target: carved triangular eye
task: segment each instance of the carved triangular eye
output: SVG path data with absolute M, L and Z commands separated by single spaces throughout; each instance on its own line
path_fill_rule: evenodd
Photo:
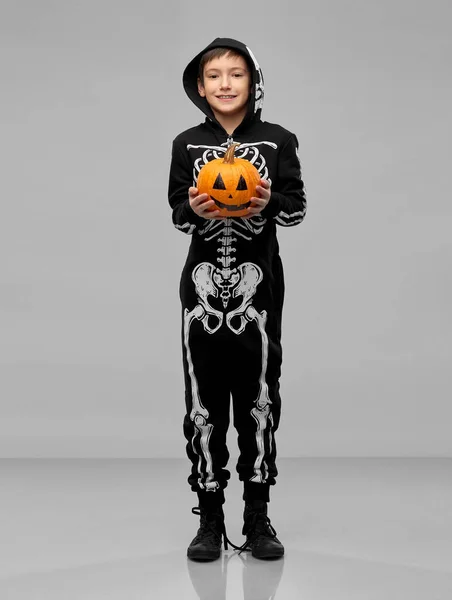
M 238 183 L 237 190 L 245 190 L 249 189 L 247 187 L 246 181 L 242 175 L 241 175 Z
M 213 188 L 214 189 L 218 189 L 225 190 L 226 188 L 224 182 L 222 178 L 221 173 L 219 173 L 214 183 Z

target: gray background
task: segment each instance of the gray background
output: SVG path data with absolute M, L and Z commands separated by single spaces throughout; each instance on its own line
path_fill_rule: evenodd
M 452 456 L 451 416 L 451 193 L 451 73 L 450 2 L 410 0 L 225 3 L 106 0 L 17 2 L 1 0 L 0 9 L 1 160 L 0 281 L 0 455 L 4 457 L 183 457 L 185 453 L 181 424 L 184 410 L 178 283 L 190 239 L 173 228 L 166 194 L 171 142 L 178 133 L 204 119 L 184 94 L 180 79 L 186 63 L 215 37 L 234 37 L 248 43 L 263 68 L 266 90 L 263 119 L 281 124 L 298 135 L 308 199 L 306 222 L 293 229 L 278 229 L 288 288 L 284 319 L 283 417 L 278 438 L 280 456 Z

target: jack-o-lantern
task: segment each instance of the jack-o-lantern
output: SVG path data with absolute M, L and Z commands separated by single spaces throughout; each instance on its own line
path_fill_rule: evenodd
M 228 148 L 223 158 L 215 159 L 205 164 L 199 172 L 197 184 L 199 194 L 207 193 L 215 203 L 211 210 L 219 210 L 222 217 L 239 217 L 249 214 L 247 210 L 251 203 L 250 199 L 257 196 L 256 186 L 260 184 L 260 176 L 258 170 L 248 160 L 234 157 L 235 149 L 241 144 L 235 143 Z

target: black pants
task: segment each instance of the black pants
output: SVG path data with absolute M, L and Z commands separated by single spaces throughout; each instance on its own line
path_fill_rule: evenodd
M 242 321 L 238 320 L 228 326 L 224 323 L 215 331 L 217 324 L 200 309 L 183 310 L 182 321 L 182 339 L 185 382 L 186 414 L 184 420 L 184 433 L 187 440 L 186 451 L 193 466 L 188 481 L 193 491 L 222 491 L 227 485 L 231 473 L 226 468 L 230 456 L 226 443 L 226 437 L 229 426 L 231 397 L 233 408 L 233 423 L 238 433 L 238 443 L 240 454 L 236 468 L 240 479 L 244 484 L 244 497 L 256 497 L 268 500 L 269 486 L 274 485 L 277 474 L 275 433 L 280 422 L 281 402 L 279 391 L 279 380 L 282 354 L 279 339 L 279 328 L 271 327 L 276 321 L 268 316 L 265 310 L 260 312 L 252 307 Z

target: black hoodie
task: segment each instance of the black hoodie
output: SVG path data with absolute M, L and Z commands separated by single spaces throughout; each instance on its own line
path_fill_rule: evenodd
M 173 223 L 177 229 L 192 236 L 181 287 L 192 285 L 190 276 L 197 264 L 207 261 L 221 271 L 223 278 L 230 266 L 236 268 L 241 264 L 251 262 L 259 267 L 263 276 L 260 290 L 274 286 L 280 288 L 281 310 L 284 283 L 276 231 L 276 224 L 287 227 L 302 223 L 306 212 L 306 201 L 298 151 L 298 141 L 295 135 L 279 125 L 261 121 L 261 115 L 264 93 L 264 84 L 262 72 L 253 54 L 245 44 L 229 38 L 217 38 L 189 62 L 183 74 L 183 85 L 188 96 L 207 117 L 204 122 L 181 133 L 173 140 L 168 192 L 169 203 L 172 209 Z M 250 160 L 258 170 L 262 179 L 267 179 L 271 184 L 271 199 L 263 211 L 251 218 L 232 217 L 222 220 L 205 219 L 196 215 L 190 206 L 188 198 L 189 186 L 196 186 L 198 173 L 206 162 L 221 157 L 232 142 L 241 143 L 234 155 Z M 229 135 L 216 118 L 206 99 L 199 95 L 197 84 L 199 63 L 203 54 L 209 50 L 218 47 L 228 47 L 243 55 L 249 66 L 252 78 L 252 83 L 247 113 L 240 125 Z M 184 306 L 192 303 L 186 298 L 182 298 Z

